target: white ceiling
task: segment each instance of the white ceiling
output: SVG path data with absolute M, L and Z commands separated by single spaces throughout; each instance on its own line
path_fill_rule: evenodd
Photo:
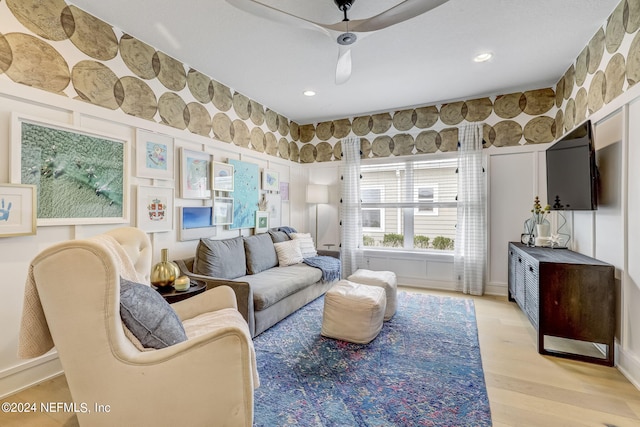
M 304 124 L 371 113 L 548 87 L 556 83 L 621 0 L 453 0 L 425 14 L 380 31 L 358 41 L 352 48 L 353 71 L 350 80 L 341 86 L 334 83 L 338 48 L 336 42 L 317 32 L 290 27 L 248 14 L 231 6 L 224 0 L 184 0 L 180 2 L 161 0 L 72 0 L 73 4 L 290 119 Z M 323 23 L 336 23 L 343 18 L 333 0 L 260 0 L 266 4 L 304 18 Z M 367 18 L 398 4 L 400 0 L 356 0 L 349 14 L 350 20 Z M 473 63 L 473 55 L 489 50 L 495 55 L 488 63 Z M 311 88 L 318 94 L 310 99 L 301 93 Z

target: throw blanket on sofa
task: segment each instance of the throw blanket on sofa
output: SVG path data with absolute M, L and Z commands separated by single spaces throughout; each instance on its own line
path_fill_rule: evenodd
M 339 280 L 341 275 L 340 268 L 340 260 L 336 258 L 329 256 L 318 256 L 306 258 L 302 261 L 306 264 L 313 267 L 318 268 L 322 271 L 322 281 L 330 281 Z

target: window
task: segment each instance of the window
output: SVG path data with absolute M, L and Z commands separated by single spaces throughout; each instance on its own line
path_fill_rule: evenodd
M 381 208 L 370 208 L 366 209 L 362 209 L 362 216 L 363 232 L 384 232 L 385 228 L 385 210 Z M 376 204 L 381 203 L 384 199 L 384 186 L 370 187 L 363 186 L 361 189 L 361 198 L 363 203 L 367 203 Z
M 438 215 L 438 208 L 433 207 L 432 203 L 436 200 L 435 192 L 436 193 L 437 184 L 433 184 L 427 185 L 421 184 L 415 189 L 415 194 L 416 202 L 423 205 L 415 209 L 415 215 Z
M 453 250 L 457 217 L 457 187 L 457 158 L 441 158 L 430 160 L 406 160 L 395 162 L 378 163 L 366 164 L 361 165 L 362 212 L 364 243 L 366 247 L 383 249 L 392 248 L 404 250 Z

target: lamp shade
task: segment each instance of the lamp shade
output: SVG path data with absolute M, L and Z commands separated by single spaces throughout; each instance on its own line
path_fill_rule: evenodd
M 328 189 L 328 185 L 311 184 L 307 185 L 306 200 L 307 203 L 324 204 L 328 203 L 329 199 Z

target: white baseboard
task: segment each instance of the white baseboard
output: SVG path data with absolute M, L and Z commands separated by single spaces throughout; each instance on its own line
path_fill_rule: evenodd
M 423 289 L 429 289 L 447 291 L 456 291 L 456 286 L 455 282 L 447 281 L 442 281 L 426 280 L 423 278 L 415 278 L 398 276 L 397 278 L 398 284 Z M 484 295 L 501 296 L 505 297 L 508 295 L 507 288 L 507 284 L 501 283 L 490 283 L 485 286 Z
M 637 356 L 626 351 L 616 343 L 615 348 L 616 358 L 616 367 L 636 388 L 640 390 L 640 360 Z
M 19 392 L 61 374 L 63 370 L 56 352 L 54 352 L 38 358 L 28 361 L 22 364 L 0 372 L 0 399 Z

